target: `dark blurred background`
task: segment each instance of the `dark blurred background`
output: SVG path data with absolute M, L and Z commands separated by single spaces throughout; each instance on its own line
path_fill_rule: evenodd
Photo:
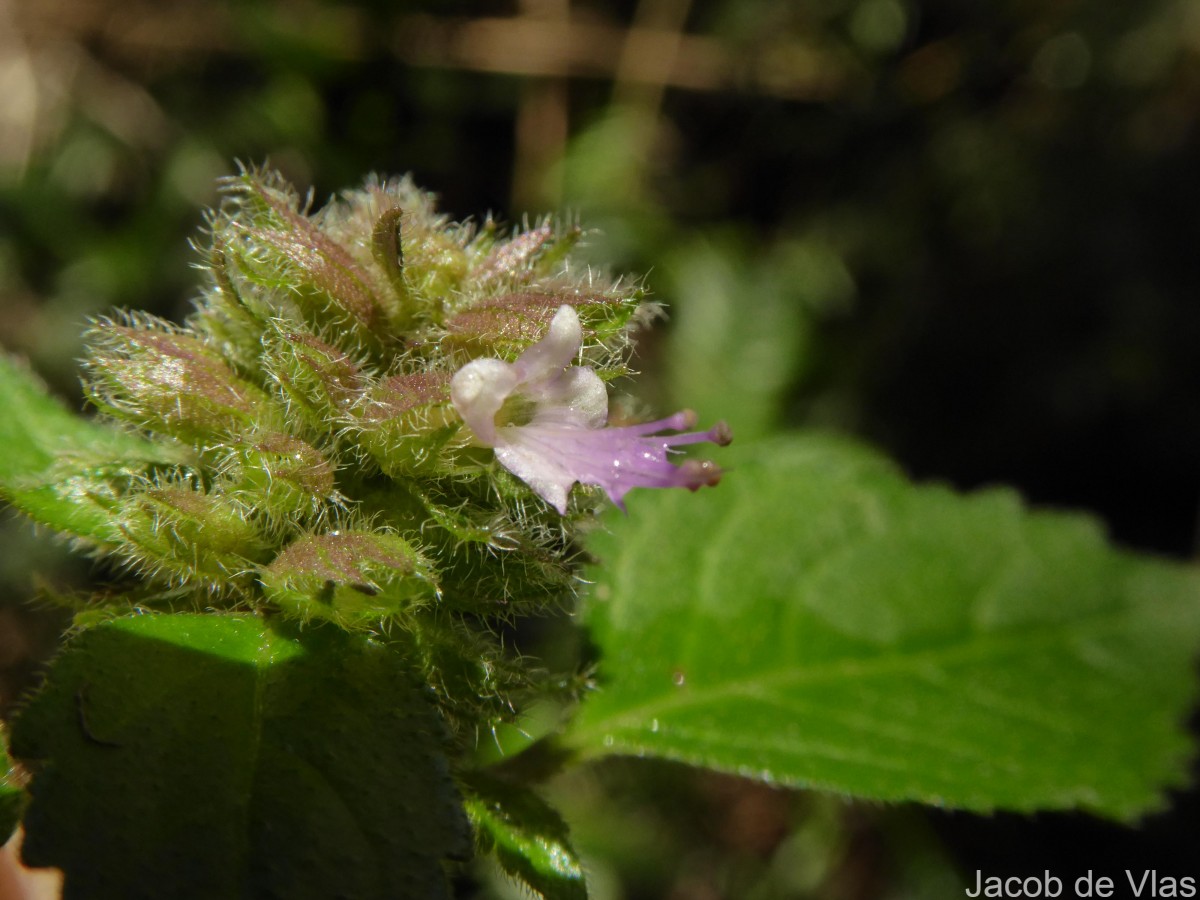
M 582 218 L 596 264 L 642 273 L 671 318 L 641 345 L 639 401 L 663 410 L 678 402 L 730 420 L 740 441 L 799 425 L 848 430 L 884 446 L 911 474 L 968 487 L 1006 481 L 1038 504 L 1083 507 L 1100 515 L 1123 545 L 1182 558 L 1195 555 L 1200 478 L 1200 5 L 1193 0 L 994 0 L 969 4 L 930 0 L 696 0 L 465 2 L 225 0 L 0 0 L 0 342 L 30 361 L 68 402 L 79 403 L 80 330 L 87 317 L 121 305 L 181 318 L 197 288 L 188 241 L 235 161 L 271 163 L 322 202 L 370 172 L 411 172 L 457 219 L 491 211 L 510 221 L 554 211 Z M 1060 872 L 1147 867 L 1199 878 L 1200 810 L 1194 792 L 1136 832 L 1069 816 L 983 818 L 854 805 L 676 769 L 613 762 L 553 786 L 591 860 L 596 898 L 961 897 L 957 874 Z M 0 563 L 0 706 L 9 704 L 57 638 L 58 619 L 29 605 L 35 569 L 64 589 L 96 575 L 60 546 L 6 519 Z M 485 874 L 462 879 L 463 896 L 504 896 Z

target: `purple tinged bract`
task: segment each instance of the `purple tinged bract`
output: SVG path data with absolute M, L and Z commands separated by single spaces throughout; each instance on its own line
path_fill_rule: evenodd
M 481 444 L 494 448 L 497 460 L 561 514 L 566 514 L 569 490 L 576 482 L 602 487 L 615 504 L 624 510 L 623 497 L 633 487 L 685 487 L 693 490 L 718 483 L 722 471 L 710 461 L 688 460 L 676 467 L 668 458 L 674 447 L 703 442 L 725 445 L 732 439 L 726 424 L 719 423 L 708 431 L 662 435 L 662 431 L 680 432 L 695 426 L 696 414 L 685 410 L 660 420 L 633 426 L 608 427 L 608 394 L 604 383 L 591 367 L 573 365 L 582 345 L 582 326 L 574 308 L 565 304 L 558 309 L 545 336 L 511 364 L 498 359 L 476 359 L 463 366 L 451 380 L 452 403 Z

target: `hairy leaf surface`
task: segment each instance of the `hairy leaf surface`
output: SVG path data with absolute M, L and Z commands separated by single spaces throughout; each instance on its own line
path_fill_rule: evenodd
M 466 810 L 476 830 L 477 842 L 483 852 L 493 852 L 503 871 L 546 900 L 586 900 L 587 890 L 582 866 L 568 839 L 567 826 L 559 814 L 531 790 L 477 773 L 466 779 Z
M 38 522 L 59 531 L 101 542 L 111 542 L 121 538 L 112 510 L 124 479 L 155 464 L 171 465 L 183 461 L 183 449 L 152 442 L 112 426 L 89 420 L 68 411 L 30 372 L 10 358 L 0 355 L 0 393 L 6 403 L 0 418 L 0 496 Z
M 34 768 L 23 855 L 30 864 L 64 868 L 69 898 L 326 898 L 338 896 L 385 900 L 449 897 L 441 861 L 469 853 L 469 829 L 444 756 L 442 724 L 400 654 L 332 627 L 306 629 L 296 636 L 273 630 L 256 616 L 175 614 L 112 619 L 78 634 L 52 666 L 46 686 L 14 723 L 12 752 Z
M 1200 636 L 1200 581 L 1192 569 L 1112 549 L 1094 520 L 1082 515 L 1027 511 L 1010 490 L 991 490 L 964 496 L 939 486 L 913 487 L 883 458 L 850 442 L 810 435 L 753 446 L 733 456 L 723 485 L 699 496 L 663 491 L 633 497 L 628 518 L 614 516 L 590 547 L 601 560 L 585 617 L 602 655 L 599 691 L 586 701 L 566 740 L 586 755 L 627 754 L 663 757 L 790 785 L 815 787 L 884 800 L 910 800 L 974 810 L 1080 808 L 1116 818 L 1133 818 L 1160 805 L 1164 789 L 1182 783 L 1191 746 L 1181 726 L 1195 695 L 1193 663 Z

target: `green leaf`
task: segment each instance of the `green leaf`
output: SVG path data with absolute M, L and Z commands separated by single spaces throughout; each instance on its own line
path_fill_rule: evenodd
M 545 900 L 586 900 L 587 892 L 583 869 L 568 840 L 567 826 L 557 812 L 532 791 L 476 772 L 465 779 L 466 811 L 475 830 L 481 852 L 493 851 L 502 869 Z
M 7 750 L 7 741 L 4 729 L 0 727 L 0 846 L 6 844 L 17 828 L 25 802 L 25 794 L 14 778 Z
M 53 665 L 44 689 L 13 723 L 13 753 L 34 770 L 23 855 L 30 865 L 56 865 L 66 871 L 66 898 L 304 898 L 353 897 L 357 900 L 449 897 L 442 860 L 469 853 L 469 829 L 441 747 L 444 729 L 401 654 L 333 628 L 309 628 L 294 636 L 274 630 L 256 616 L 178 614 L 114 619 L 79 633 Z
M 112 542 L 121 538 L 113 511 L 123 479 L 154 464 L 170 465 L 183 461 L 181 449 L 153 443 L 128 432 L 78 417 L 53 398 L 29 371 L 10 358 L 0 355 L 0 393 L 6 403 L 0 418 L 0 496 L 37 521 L 59 531 L 102 542 Z
M 614 517 L 589 548 L 603 561 L 585 617 L 602 655 L 598 692 L 588 698 L 565 740 L 584 755 L 629 754 L 664 757 L 784 784 L 828 789 L 882 800 L 908 800 L 977 810 L 1079 808 L 1118 818 L 1133 818 L 1161 805 L 1164 789 L 1181 784 L 1192 747 L 1180 726 L 1196 694 L 1192 666 L 1200 636 L 1200 580 L 1192 569 L 1111 549 L 1094 521 L 1084 516 L 1026 511 L 1011 491 L 995 490 L 963 496 L 941 487 L 912 487 L 880 456 L 845 441 L 815 436 L 788 438 L 730 454 L 728 476 L 718 489 L 697 495 L 663 491 L 632 497 L 629 518 Z

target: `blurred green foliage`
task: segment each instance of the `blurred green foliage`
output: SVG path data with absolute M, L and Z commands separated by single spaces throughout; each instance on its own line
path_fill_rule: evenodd
M 1200 280 L 1194 263 L 1200 190 L 1200 8 L 1188 0 L 952 3 L 941 0 L 696 0 L 527 0 L 517 3 L 237 0 L 160 5 L 147 0 L 11 0 L 0 4 L 0 339 L 74 400 L 84 320 L 117 305 L 183 316 L 195 283 L 187 241 L 215 196 L 214 178 L 267 158 L 321 202 L 368 171 L 412 173 L 456 217 L 492 210 L 511 219 L 557 209 L 579 211 L 596 261 L 647 273 L 647 286 L 669 305 L 669 322 L 644 340 L 638 366 L 658 376 L 642 401 L 665 410 L 677 401 L 731 419 L 741 439 L 804 422 L 855 431 L 885 445 L 910 471 L 967 485 L 1007 480 L 1036 501 L 1090 506 L 1128 543 L 1177 554 L 1192 552 L 1200 478 Z M 703 834 L 703 814 L 664 824 L 652 817 L 707 804 L 708 781 L 636 775 L 638 826 L 604 827 L 614 813 L 582 775 L 561 788 L 583 852 L 622 836 L 646 834 L 591 868 L 614 885 L 606 896 L 884 896 L 880 878 L 901 877 L 881 862 L 895 845 L 895 816 L 831 810 L 807 798 L 782 816 L 793 837 L 767 844 L 746 875 L 728 838 Z M 30 570 L 54 571 L 57 591 L 96 577 L 20 526 L 4 525 L 0 649 L 5 705 L 46 650 L 56 625 L 16 607 L 31 593 Z M 790 852 L 811 862 L 810 842 L 856 844 L 832 873 L 772 875 Z M 935 888 L 908 887 L 911 897 L 950 894 L 936 856 L 906 853 L 904 859 L 933 859 Z M 1195 841 L 1196 822 L 1175 823 L 1160 852 Z M 707 860 L 702 894 L 687 860 Z

